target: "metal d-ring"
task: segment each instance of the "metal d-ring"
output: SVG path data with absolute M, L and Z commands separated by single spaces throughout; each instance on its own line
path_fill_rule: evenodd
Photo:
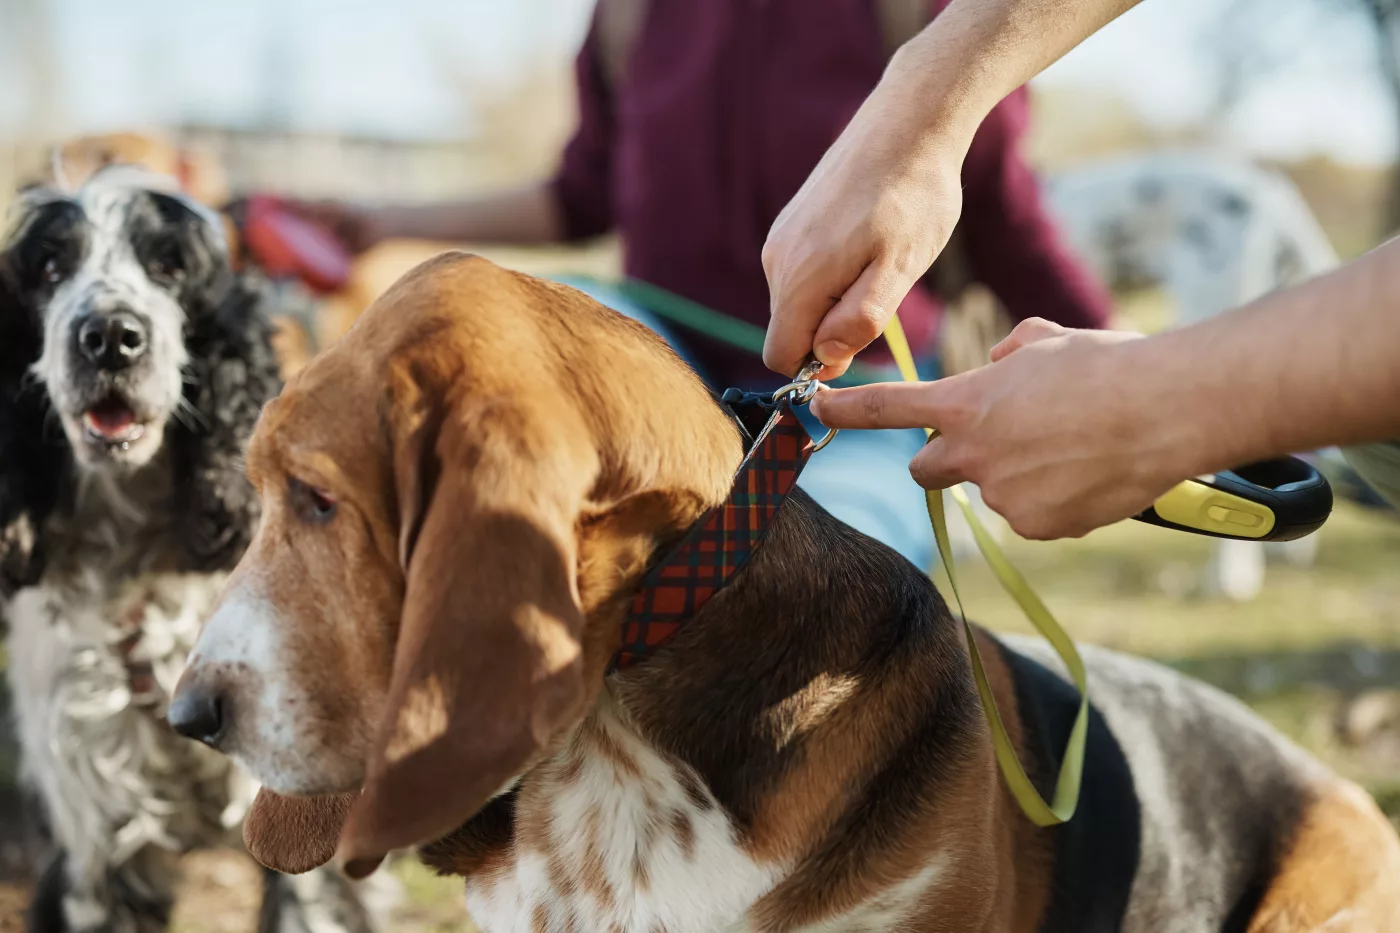
M 790 401 L 793 406 L 807 404 L 819 389 L 821 384 L 816 380 L 816 374 L 820 372 L 823 366 L 819 361 L 813 360 L 802 368 L 793 381 L 775 390 L 772 396 L 772 401 L 777 402 L 785 395 L 791 395 Z
M 815 378 L 824 366 L 820 361 L 812 360 L 800 371 L 794 381 L 776 390 L 771 397 L 775 403 L 785 395 L 790 395 L 790 403 L 795 406 L 807 404 L 822 389 L 826 387 Z M 833 428 L 822 438 L 811 445 L 811 453 L 819 451 L 829 444 L 837 434 L 839 429 Z
M 812 445 L 811 450 L 814 453 L 821 450 L 832 441 L 840 430 L 832 427 L 828 432 L 821 440 L 816 442 Z
M 813 453 L 819 451 L 829 444 L 835 437 L 840 429 L 834 428 L 830 428 L 824 437 L 814 443 L 811 449 Z M 813 379 L 813 385 L 817 386 L 819 390 L 829 388 Z M 817 393 L 813 392 L 813 396 Z

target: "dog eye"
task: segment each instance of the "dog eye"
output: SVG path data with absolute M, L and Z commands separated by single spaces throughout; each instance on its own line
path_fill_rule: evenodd
M 57 284 L 64 278 L 64 269 L 58 257 L 50 257 L 45 262 L 42 269 L 43 278 L 47 284 Z
M 290 491 L 293 508 L 303 520 L 314 523 L 325 523 L 335 516 L 338 503 L 330 493 L 294 478 L 290 481 Z
M 154 279 L 177 283 L 183 279 L 184 271 L 176 259 L 165 257 L 154 257 L 148 261 L 146 268 L 149 276 Z

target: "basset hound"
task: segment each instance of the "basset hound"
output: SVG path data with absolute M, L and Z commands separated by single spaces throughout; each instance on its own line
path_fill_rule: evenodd
M 261 528 L 203 631 L 169 712 L 174 727 L 234 755 L 264 784 L 244 837 L 263 864 L 296 873 L 336 858 L 355 877 L 369 873 L 390 850 L 416 846 L 429 866 L 464 877 L 468 910 L 484 931 L 1129 931 L 1379 931 L 1400 928 L 1400 842 L 1374 803 L 1226 696 L 1159 667 L 1099 650 L 1085 650 L 1094 704 L 1081 806 L 1069 824 L 1040 830 L 1022 816 L 1000 780 L 959 624 L 923 572 L 791 491 L 749 562 L 658 649 L 618 668 L 623 623 L 651 566 L 729 495 L 746 443 L 737 422 L 653 333 L 573 291 L 452 252 L 418 266 L 375 303 L 340 342 L 312 361 L 263 412 L 246 460 L 264 508 Z M 1048 793 L 1078 698 L 1041 645 L 979 634 L 997 701 L 1031 776 Z

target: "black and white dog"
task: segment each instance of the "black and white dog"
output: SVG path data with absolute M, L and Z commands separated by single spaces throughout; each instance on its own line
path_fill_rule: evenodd
M 208 608 L 250 538 L 257 505 L 241 472 L 241 449 L 264 402 L 280 387 L 257 280 L 231 270 L 218 216 L 181 196 L 172 182 L 129 166 L 101 170 L 73 195 L 41 187 L 21 193 L 0 246 L 0 611 L 9 627 L 9 666 L 25 780 L 39 798 L 58 852 L 41 881 L 29 919 L 35 931 L 155 931 L 168 923 L 180 853 L 237 839 L 240 820 L 254 788 L 221 757 L 174 735 L 164 721 L 164 707 Z M 281 930 L 366 930 L 370 922 L 355 891 L 338 875 L 268 878 L 261 926 Z

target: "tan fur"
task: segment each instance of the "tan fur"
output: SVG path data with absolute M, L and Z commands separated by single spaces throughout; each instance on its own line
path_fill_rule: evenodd
M 923 898 L 930 908 L 922 920 L 906 925 L 910 931 L 985 930 L 1034 933 L 1048 898 L 1051 855 L 1047 838 L 1025 821 L 1000 779 L 988 739 L 973 757 L 959 762 L 960 769 L 940 795 L 940 803 L 889 832 L 904 841 L 891 860 L 863 860 L 844 888 L 823 883 L 803 884 L 801 875 L 788 879 L 754 908 L 758 929 L 780 931 L 838 917 L 875 902 L 891 884 L 915 876 L 934 857 L 946 859 L 950 868 Z M 863 782 L 860 766 L 882 758 L 882 750 L 848 744 L 844 748 L 821 742 L 811 745 L 812 765 L 792 772 L 761 816 L 755 840 L 760 846 L 778 843 L 791 852 L 803 851 L 824 832 L 844 804 L 848 789 Z M 1019 745 L 1022 739 L 1014 690 L 998 644 L 979 630 L 979 646 L 1012 741 Z M 926 680 L 910 671 L 907 677 L 886 678 L 884 703 L 859 710 L 863 716 L 897 718 L 912 696 L 928 689 Z M 875 730 L 836 729 L 835 735 L 870 734 Z
M 1248 929 L 1249 933 L 1378 933 L 1400 927 L 1400 844 L 1393 829 L 1370 797 L 1350 782 L 1337 780 L 1320 789 L 1305 813 L 1273 881 Z
M 956 300 L 949 303 L 945 311 L 939 337 L 940 369 L 945 376 L 956 375 L 988 364 L 991 349 L 1011 332 L 1011 318 L 992 292 L 984 286 L 975 282 L 967 285 Z
M 301 646 L 319 669 L 301 674 L 311 696 L 344 696 L 343 683 L 357 683 L 356 695 L 311 721 L 338 724 L 341 733 L 318 735 L 315 745 L 366 762 L 366 786 L 340 837 L 340 856 L 365 868 L 390 849 L 446 835 L 581 716 L 619 639 L 620 611 L 658 536 L 673 538 L 723 492 L 740 452 L 737 433 L 717 411 L 693 427 L 694 448 L 674 451 L 653 441 L 667 426 L 659 414 L 638 415 L 609 389 L 607 372 L 624 367 L 637 391 L 702 400 L 704 386 L 661 352 L 620 354 L 608 329 L 641 327 L 604 312 L 574 292 L 531 280 L 462 254 L 448 254 L 418 268 L 378 301 L 341 343 L 300 372 L 264 414 L 249 449 L 249 474 L 266 502 L 262 529 L 238 572 L 271 575 L 268 586 L 293 639 L 319 630 L 311 620 L 328 614 L 361 633 L 328 665 L 321 650 Z M 298 521 L 282 495 L 290 476 L 329 492 L 360 517 L 322 529 Z M 512 723 L 469 707 L 484 700 L 521 711 Z M 269 839 L 255 847 L 276 868 L 282 862 Z M 440 717 L 421 712 L 429 701 L 441 705 Z M 463 671 L 462 657 L 480 658 L 475 670 Z M 556 329 L 574 332 L 568 341 L 552 339 Z M 437 722 L 431 735 L 416 729 Z
M 50 179 L 77 188 L 89 177 L 104 166 L 112 164 L 142 165 L 155 172 L 180 180 L 182 187 L 189 196 L 209 206 L 223 205 L 229 197 L 228 180 L 222 167 L 212 154 L 202 149 L 178 145 L 162 134 L 138 132 L 115 132 L 73 138 L 59 146 L 57 157 L 62 177 Z
M 841 526 L 790 503 L 758 558 L 669 649 L 603 684 L 626 607 L 649 561 L 725 495 L 740 454 L 739 434 L 696 379 L 650 332 L 575 293 L 455 252 L 421 265 L 374 303 L 341 342 L 303 369 L 264 413 L 249 450 L 249 473 L 263 498 L 263 523 L 229 588 L 256 583 L 279 623 L 278 657 L 298 659 L 290 677 L 309 708 L 295 714 L 296 757 L 314 762 L 320 797 L 261 795 L 248 822 L 249 848 L 270 867 L 299 871 L 334 852 L 358 876 L 397 846 L 421 845 L 429 865 L 464 876 L 501 926 L 578 930 L 672 891 L 696 892 L 694 873 L 710 871 L 755 930 L 886 928 L 1033 933 L 1052 899 L 1053 837 L 1026 822 L 1004 789 L 976 702 L 964 643 L 942 604 Z M 1376 871 L 1396 876 L 1396 842 L 1370 806 L 1334 788 L 1320 795 L 1283 866 L 1253 933 L 1292 933 L 1320 926 L 1340 910 L 1391 910 L 1351 859 L 1383 854 Z M 797 658 L 793 639 L 806 632 L 802 613 L 772 613 L 778 595 L 821 586 L 810 568 L 844 540 L 843 581 L 820 595 L 828 620 L 860 619 L 900 579 L 927 614 L 906 619 L 918 649 L 879 652 L 880 626 L 826 625 L 822 650 Z M 739 651 L 760 656 L 748 669 L 784 679 L 730 732 L 707 719 L 725 708 L 724 676 Z M 1002 646 L 979 633 L 988 675 L 1013 742 L 1024 745 L 1015 685 Z M 889 798 L 899 809 L 860 846 L 852 820 Z M 319 523 L 305 514 L 304 489 L 315 488 L 337 504 L 335 519 Z M 869 794 L 883 780 L 904 780 L 898 795 Z M 892 763 L 912 763 L 918 778 L 891 777 Z

